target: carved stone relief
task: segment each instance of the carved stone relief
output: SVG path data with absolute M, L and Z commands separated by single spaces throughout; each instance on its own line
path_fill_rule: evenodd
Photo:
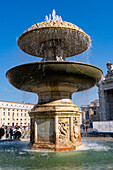
M 59 137 L 59 142 L 68 141 L 69 141 L 69 118 L 59 118 L 58 121 Z
M 107 74 L 109 75 L 113 74 L 113 64 L 110 62 L 109 62 L 106 64 L 107 68 Z
M 73 131 L 74 135 L 73 135 L 76 140 L 79 136 L 80 132 L 80 126 L 79 117 L 74 117 L 73 120 Z

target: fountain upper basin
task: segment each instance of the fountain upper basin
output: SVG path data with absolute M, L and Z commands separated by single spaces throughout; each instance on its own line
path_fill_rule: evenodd
M 22 34 L 18 39 L 18 45 L 20 48 L 20 49 L 29 54 L 34 56 L 41 57 L 43 58 L 44 56 L 45 49 L 49 49 L 51 45 L 51 43 L 47 43 L 49 44 L 45 46 L 44 44 L 47 42 L 54 40 L 61 41 L 59 42 L 63 43 L 63 58 L 68 57 L 70 57 L 81 53 L 85 51 L 91 44 L 91 40 L 89 36 L 81 29 L 79 28 L 75 25 L 71 23 L 65 21 L 61 21 L 54 20 L 50 21 L 47 21 L 35 24 Z
M 47 91 L 69 91 L 73 93 L 73 92 L 85 90 L 90 88 L 97 84 L 98 82 L 101 78 L 103 73 L 101 69 L 97 67 L 90 64 L 83 63 L 79 62 L 65 61 L 44 61 L 42 62 L 38 62 L 25 64 L 18 66 L 15 67 L 9 70 L 6 74 L 6 76 L 11 84 L 18 89 L 24 90 L 25 91 L 37 93 Z

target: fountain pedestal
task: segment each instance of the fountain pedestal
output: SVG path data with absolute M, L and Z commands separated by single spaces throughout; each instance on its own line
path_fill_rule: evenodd
M 72 102 L 71 97 L 71 93 L 67 92 L 63 92 L 55 91 L 53 92 L 47 92 L 39 94 L 39 104 L 36 105 L 32 110 L 30 114 L 31 120 L 31 131 L 30 138 L 31 144 L 30 148 L 33 150 L 39 149 L 37 150 L 57 151 L 74 150 L 83 143 L 81 143 L 80 126 L 80 113 L 78 108 Z

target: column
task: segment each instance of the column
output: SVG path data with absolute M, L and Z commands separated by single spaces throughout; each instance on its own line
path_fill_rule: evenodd
M 35 142 L 36 144 L 38 140 L 37 139 L 38 135 L 37 137 L 38 133 L 37 134 L 38 130 L 37 123 L 37 118 L 35 116 L 34 121 L 34 130 L 35 138 Z
M 69 125 L 70 129 L 70 139 L 73 143 L 74 139 L 73 138 L 73 115 L 72 117 L 71 115 L 70 119 L 69 123 L 70 121 L 70 127 Z
M 56 146 L 59 142 L 59 136 L 58 123 L 58 116 L 55 116 L 55 140 Z

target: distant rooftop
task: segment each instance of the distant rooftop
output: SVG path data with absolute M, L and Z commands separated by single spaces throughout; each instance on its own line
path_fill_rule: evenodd
M 92 103 L 99 102 L 99 100 L 97 99 L 91 102 Z
M 0 102 L 10 103 L 21 104 L 34 105 L 33 103 L 25 103 L 24 101 L 22 102 L 16 102 L 8 101 L 0 100 Z

